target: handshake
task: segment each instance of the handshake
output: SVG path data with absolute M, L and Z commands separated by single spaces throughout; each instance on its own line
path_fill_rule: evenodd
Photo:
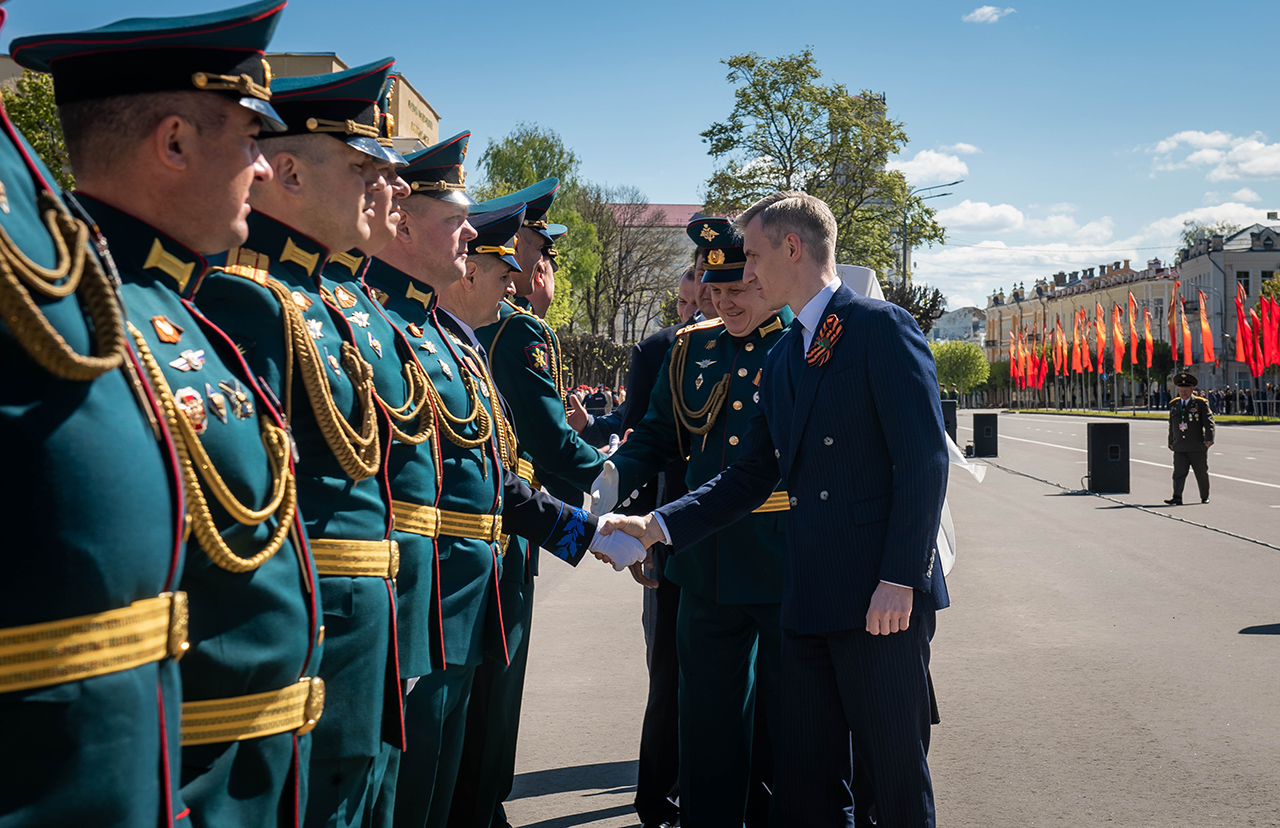
M 591 488 L 592 512 L 601 516 L 597 531 L 588 548 L 599 559 L 614 566 L 615 572 L 630 567 L 636 580 L 647 586 L 657 586 L 656 582 L 644 576 L 642 571 L 649 562 L 648 547 L 666 540 L 665 533 L 652 513 L 644 516 L 626 516 L 606 511 L 617 503 L 617 473 L 612 463 L 606 461 L 604 469 Z

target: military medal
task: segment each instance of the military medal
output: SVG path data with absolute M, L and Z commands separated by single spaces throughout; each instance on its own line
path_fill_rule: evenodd
M 1179 425 L 1179 430 L 1185 432 L 1188 428 L 1188 423 L 1182 421 Z
M 410 323 L 406 326 L 408 331 L 414 338 L 421 338 L 423 335 L 423 329 L 414 323 Z
M 291 295 L 294 302 L 298 307 L 304 311 L 310 308 L 313 303 L 311 299 L 303 293 L 299 291 L 292 291 Z
M 211 384 L 207 383 L 205 385 L 206 397 L 214 413 L 223 424 L 228 423 L 228 416 L 227 401 L 225 396 L 214 389 Z
M 420 344 L 419 348 L 425 350 L 431 354 L 435 354 L 437 350 L 435 344 L 429 340 L 426 340 Z
M 374 288 L 370 288 L 369 292 L 373 299 L 383 306 L 385 306 L 389 298 L 389 294 L 379 289 Z
M 306 324 L 309 332 L 313 339 L 318 339 L 324 336 L 322 328 L 323 328 L 322 320 L 306 318 Z
M 714 350 L 716 346 L 716 341 L 712 340 L 707 342 L 705 346 L 704 346 L 706 350 Z
M 705 369 L 716 363 L 716 360 L 701 360 L 696 363 L 701 369 Z
M 0 213 L 9 214 L 11 209 L 3 183 L 0 183 Z
M 169 362 L 170 366 L 183 372 L 193 371 L 198 371 L 203 368 L 205 360 L 205 354 L 204 350 L 192 351 L 194 350 L 184 350 L 179 357 Z
M 704 383 L 704 376 L 700 373 L 696 378 L 694 383 L 695 387 L 695 390 L 700 390 L 700 389 Z
M 342 375 L 340 362 L 337 357 L 336 357 L 329 352 L 327 347 L 325 347 L 324 352 L 326 360 L 336 375 L 340 378 Z
M 336 305 L 337 303 L 332 292 L 326 287 L 322 286 L 319 290 L 321 296 L 324 301 L 331 305 Z
M 382 356 L 382 347 L 379 341 L 373 337 L 372 332 L 367 332 L 368 340 L 370 346 L 375 352 L 380 359 Z
M 229 381 L 220 381 L 218 386 L 226 395 L 232 407 L 232 413 L 239 419 L 245 419 L 251 417 L 254 412 L 252 401 L 236 379 Z
M 362 328 L 368 327 L 369 323 L 369 314 L 366 312 L 356 311 L 347 319 L 353 324 Z
M 453 380 L 453 374 L 451 369 L 449 365 L 442 360 L 438 360 L 440 366 L 443 373 L 447 380 Z
M 163 342 L 170 344 L 177 344 L 180 340 L 184 329 L 178 326 L 162 315 L 152 317 L 151 321 L 159 339 Z
M 353 307 L 357 304 L 357 297 L 342 287 L 343 286 L 339 286 L 334 289 L 334 295 L 336 300 L 336 304 L 341 308 L 345 309 L 349 309 Z
M 203 434 L 207 428 L 207 416 L 202 397 L 197 390 L 191 387 L 181 387 L 174 392 L 175 403 L 188 420 L 194 432 L 198 436 Z

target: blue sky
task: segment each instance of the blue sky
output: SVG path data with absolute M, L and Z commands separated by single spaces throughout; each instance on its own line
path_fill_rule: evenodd
M 556 129 L 580 157 L 585 178 L 639 188 L 654 202 L 697 202 L 713 164 L 697 134 L 729 113 L 733 99 L 720 60 L 745 50 L 776 57 L 811 45 L 827 80 L 886 93 L 892 118 L 904 121 L 912 141 L 897 160 L 913 183 L 922 186 L 964 178 L 952 196 L 931 201 L 949 231 L 949 245 L 916 251 L 916 278 L 944 289 L 953 306 L 984 303 L 988 292 L 1011 283 L 1127 258 L 1139 267 L 1150 257 L 1169 258 L 1184 219 L 1258 221 L 1280 206 L 1280 122 L 1273 91 L 1280 53 L 1271 37 L 1275 4 L 1244 0 L 1224 11 L 1210 3 L 1076 0 L 987 6 L 975 2 L 890 2 L 586 3 L 354 3 L 331 0 L 291 0 L 271 48 L 282 51 L 335 51 L 352 65 L 395 54 L 400 68 L 442 114 L 442 135 L 472 129 L 473 156 L 522 120 Z M 3 37 L 96 26 L 122 17 L 196 13 L 220 6 L 203 0 L 12 0 Z M 386 17 L 361 16 L 381 8 Z

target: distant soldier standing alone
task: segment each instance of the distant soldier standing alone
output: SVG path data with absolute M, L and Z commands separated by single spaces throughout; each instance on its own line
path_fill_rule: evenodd
M 1197 377 L 1187 372 L 1181 372 L 1174 376 L 1174 382 L 1178 389 L 1178 397 L 1171 402 L 1169 408 L 1169 428 L 1168 447 L 1174 454 L 1173 471 L 1173 496 L 1164 502 L 1170 505 L 1182 505 L 1182 493 L 1189 470 L 1194 470 L 1202 503 L 1209 502 L 1209 480 L 1207 468 L 1208 448 L 1214 444 L 1215 428 L 1213 416 L 1206 399 L 1200 396 L 1193 396 L 1193 390 L 1197 384 Z

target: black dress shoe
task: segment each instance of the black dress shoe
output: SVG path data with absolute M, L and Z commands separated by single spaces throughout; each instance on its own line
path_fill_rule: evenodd
M 643 822 L 641 828 L 676 828 L 675 823 L 664 821 L 662 822 Z
M 1206 497 L 1201 499 L 1202 504 L 1206 504 L 1210 502 L 1208 497 Z
M 1164 501 L 1167 505 L 1176 506 L 1184 505 L 1181 497 L 1173 497 Z

